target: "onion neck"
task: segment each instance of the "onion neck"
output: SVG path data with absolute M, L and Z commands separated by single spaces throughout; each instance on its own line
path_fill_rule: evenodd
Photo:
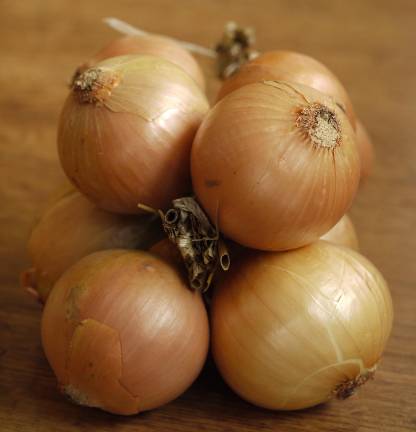
M 357 389 L 365 384 L 368 380 L 373 379 L 377 368 L 377 364 L 372 367 L 373 368 L 368 369 L 364 372 L 361 373 L 356 377 L 354 379 L 348 380 L 340 384 L 334 389 L 334 393 L 337 398 L 343 400 L 351 396 L 356 393 Z
M 104 103 L 111 95 L 112 91 L 120 82 L 120 76 L 113 71 L 107 69 L 97 68 L 91 68 L 74 77 L 72 87 L 73 93 L 79 103 L 100 104 Z
M 139 203 L 139 208 L 148 212 L 159 213 L 162 221 L 163 228 L 169 240 L 178 248 L 188 274 L 189 283 L 192 289 L 203 293 L 207 291 L 217 270 L 220 268 L 225 271 L 229 269 L 230 265 L 230 256 L 226 246 L 219 234 L 217 227 L 213 225 L 205 213 L 196 200 L 192 197 L 184 197 L 175 199 L 172 203 L 173 207 L 165 213 L 153 209 Z
M 313 143 L 314 146 L 332 149 L 341 144 L 341 130 L 338 118 L 335 112 L 326 106 L 320 103 L 311 103 L 305 107 L 299 108 L 296 113 L 296 125 L 306 139 Z
M 224 80 L 239 70 L 241 66 L 259 55 L 257 51 L 252 48 L 255 42 L 255 33 L 253 28 L 249 27 L 241 27 L 231 21 L 226 24 L 222 38 L 217 44 L 214 50 L 192 43 L 179 40 L 173 38 L 169 38 L 191 52 L 211 58 L 216 59 L 218 73 L 218 77 Z M 143 30 L 133 26 L 117 18 L 109 17 L 103 20 L 107 25 L 125 35 L 145 36 L 150 34 Z
M 255 33 L 253 28 L 247 27 L 240 27 L 234 22 L 228 22 L 225 27 L 222 39 L 216 44 L 218 77 L 224 80 L 238 71 L 240 67 L 249 61 L 258 56 L 259 53 L 252 48 L 255 42 Z

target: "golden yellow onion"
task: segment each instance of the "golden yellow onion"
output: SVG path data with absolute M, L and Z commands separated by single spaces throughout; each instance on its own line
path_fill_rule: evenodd
M 344 215 L 338 223 L 330 230 L 324 235 L 320 239 L 343 246 L 351 248 L 357 251 L 359 250 L 359 244 L 357 235 L 353 224 L 351 220 L 348 215 Z
M 56 201 L 50 205 L 32 231 L 28 244 L 32 267 L 23 273 L 21 279 L 22 286 L 38 297 L 41 302 L 45 302 L 54 284 L 65 271 L 83 257 L 93 252 L 106 249 L 120 248 L 131 249 L 146 249 L 161 238 L 160 222 L 149 215 L 140 215 L 134 216 L 113 214 L 99 209 L 76 190 L 72 189 L 57 197 Z
M 311 87 L 325 94 L 333 97 L 346 113 L 354 128 L 355 126 L 355 116 L 351 101 L 345 88 L 336 76 L 324 65 L 315 59 L 306 55 L 290 51 L 279 50 L 267 52 L 260 55 L 244 65 L 233 75 L 223 83 L 217 99 L 221 99 L 226 95 L 235 90 L 245 85 L 266 80 L 285 81 L 301 84 Z
M 119 213 L 139 213 L 138 202 L 156 208 L 166 208 L 172 199 L 190 192 L 189 158 L 193 137 L 208 107 L 207 99 L 192 78 L 177 66 L 163 59 L 149 56 L 122 56 L 108 59 L 85 71 L 74 83 L 73 88 L 66 101 L 60 117 L 58 136 L 58 147 L 61 163 L 69 179 L 87 196 L 101 208 Z
M 83 72 L 105 59 L 118 56 L 135 54 L 144 55 L 149 55 L 162 58 L 180 67 L 193 78 L 198 85 L 204 90 L 205 88 L 205 80 L 201 68 L 188 50 L 172 39 L 164 36 L 146 34 L 148 35 L 130 35 L 121 37 L 112 41 L 98 52 L 88 61 L 80 66 L 76 71 L 75 78 Z
M 242 260 L 234 264 L 229 273 L 225 275 L 215 293 L 211 309 L 212 315 L 212 346 L 214 359 L 224 379 L 240 396 L 256 405 L 271 409 L 290 410 L 306 408 L 325 402 L 333 397 L 346 398 L 373 376 L 391 331 L 393 313 L 391 298 L 385 280 L 375 267 L 365 258 L 353 250 L 333 245 L 327 242 L 319 241 L 309 246 L 288 252 L 274 253 L 252 251 Z
M 207 354 L 209 333 L 206 311 L 199 293 L 189 290 L 185 280 L 175 268 L 164 261 L 148 253 L 140 251 L 110 250 L 95 253 L 84 258 L 72 267 L 59 279 L 47 301 L 42 318 L 42 342 L 48 360 L 58 380 L 61 390 L 75 402 L 85 406 L 96 407 L 114 413 L 128 415 L 158 407 L 174 399 L 189 387 L 201 370 Z
M 361 164 L 361 179 L 362 181 L 368 178 L 370 175 L 373 167 L 374 153 L 373 145 L 370 137 L 366 129 L 361 121 L 357 120 L 356 133 L 356 139 L 360 156 Z
M 333 227 L 348 209 L 355 195 L 359 180 L 360 166 L 354 132 L 345 114 L 332 99 L 313 89 L 297 84 L 269 81 L 247 85 L 231 93 L 217 104 L 205 118 L 194 140 L 191 157 L 191 167 L 193 186 L 198 199 L 212 220 L 227 237 L 243 245 L 257 249 L 272 250 L 285 250 L 311 243 Z

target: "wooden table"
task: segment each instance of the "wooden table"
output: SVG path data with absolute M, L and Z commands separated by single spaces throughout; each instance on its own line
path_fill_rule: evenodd
M 0 430 L 18 432 L 55 431 L 272 431 L 416 431 L 416 266 L 415 262 L 416 238 L 416 54 L 416 2 L 409 0 L 384 1 L 274 0 L 240 1 L 144 0 L 128 1 L 0 0 L 0 50 L 2 54 L 0 70 L 0 221 L 0 290 Z M 129 418 L 119 417 L 69 404 L 57 391 L 53 375 L 42 352 L 39 334 L 40 307 L 20 290 L 17 282 L 19 272 L 28 265 L 25 244 L 30 228 L 52 189 L 63 177 L 58 164 L 55 146 L 57 118 L 67 91 L 66 84 L 73 68 L 116 35 L 99 21 L 106 16 L 118 16 L 146 29 L 209 46 L 215 42 L 228 19 L 257 28 L 259 50 L 283 48 L 302 51 L 323 61 L 338 74 L 349 90 L 357 112 L 373 136 L 377 150 L 377 161 L 373 176 L 361 190 L 352 211 L 352 217 L 358 229 L 362 250 L 383 272 L 390 284 L 395 307 L 395 325 L 381 367 L 375 379 L 349 400 L 331 403 L 301 412 L 285 413 L 271 412 L 253 407 L 239 399 L 222 382 L 213 365 L 209 364 L 193 387 L 177 400 L 158 410 Z M 209 94 L 214 95 L 216 84 L 210 61 L 201 60 L 210 79 Z

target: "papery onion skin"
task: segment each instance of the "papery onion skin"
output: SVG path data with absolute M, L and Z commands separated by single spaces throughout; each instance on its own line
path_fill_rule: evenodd
M 57 283 L 48 299 L 42 318 L 42 342 L 48 360 L 58 380 L 61 390 L 76 402 L 82 405 L 97 407 L 113 413 L 127 415 L 156 408 L 174 399 L 189 387 L 201 370 L 207 354 L 209 335 L 207 314 L 200 295 L 188 289 L 185 280 L 175 268 L 157 257 L 142 251 L 113 250 L 97 252 L 84 258 L 68 270 Z
M 195 194 L 211 219 L 227 237 L 245 246 L 265 250 L 286 250 L 312 243 L 334 226 L 350 207 L 358 186 L 360 171 L 359 159 L 354 133 L 346 116 L 332 99 L 310 88 L 296 84 L 279 82 L 263 82 L 245 86 L 231 93 L 217 104 L 205 118 L 194 140 L 191 157 L 191 172 Z M 317 122 L 316 129 L 310 126 Z
M 353 223 L 348 215 L 344 215 L 336 225 L 324 235 L 320 239 L 342 246 L 348 247 L 357 251 L 359 251 L 359 244 L 358 239 Z
M 350 395 L 373 374 L 382 354 L 391 330 L 393 313 L 390 294 L 385 281 L 376 268 L 365 258 L 353 250 L 320 241 L 309 246 L 288 252 L 274 253 L 251 251 L 226 274 L 215 292 L 211 310 L 211 332 L 213 357 L 224 379 L 240 396 L 256 405 L 270 409 L 291 410 L 306 408 L 322 403 L 336 396 L 344 398 Z
M 361 164 L 361 181 L 365 181 L 370 175 L 372 171 L 374 158 L 374 150 L 372 142 L 370 137 L 366 129 L 360 120 L 357 120 L 356 135 L 356 139 L 360 156 Z
M 28 246 L 32 267 L 23 273 L 21 279 L 21 285 L 37 296 L 41 303 L 45 302 L 54 284 L 65 271 L 83 257 L 95 251 L 118 248 L 131 249 L 146 249 L 159 240 L 162 235 L 159 222 L 149 215 L 140 215 L 134 216 L 113 214 L 99 209 L 79 192 L 72 188 L 63 194 L 57 196 L 57 200 L 48 207 L 30 235 Z
M 100 207 L 106 210 L 122 213 L 140 213 L 138 203 L 161 209 L 169 206 L 171 200 L 188 193 L 191 187 L 189 168 L 190 149 L 194 135 L 208 108 L 208 103 L 205 96 L 195 82 L 180 68 L 165 60 L 149 56 L 122 56 L 108 59 L 85 71 L 76 82 L 66 101 L 60 117 L 58 133 L 58 147 L 60 159 L 65 172 L 74 185 Z
M 192 77 L 203 91 L 205 88 L 205 79 L 201 69 L 194 57 L 184 48 L 174 40 L 167 37 L 156 35 L 136 35 L 132 36 L 128 35 L 114 40 L 104 47 L 87 62 L 80 66 L 77 70 L 75 76 L 79 76 L 84 71 L 94 66 L 101 61 L 112 57 L 135 54 L 142 55 L 149 55 L 162 58 L 182 68 L 188 75 Z
M 346 113 L 353 127 L 355 127 L 356 120 L 352 104 L 347 92 L 342 84 L 336 76 L 324 65 L 315 59 L 306 55 L 291 51 L 278 50 L 264 53 L 242 66 L 239 71 L 226 80 L 222 85 L 217 98 L 218 101 L 231 92 L 245 85 L 266 80 L 285 81 L 306 85 L 334 98 L 336 102 L 340 104 Z

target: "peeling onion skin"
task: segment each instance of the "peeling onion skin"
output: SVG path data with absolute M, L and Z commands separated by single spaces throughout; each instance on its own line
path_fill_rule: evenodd
M 386 282 L 376 268 L 365 258 L 353 250 L 320 241 L 309 246 L 288 252 L 272 253 L 251 251 L 226 274 L 215 291 L 211 311 L 211 326 L 212 348 L 214 359 L 224 379 L 242 398 L 261 407 L 280 410 L 293 410 L 307 408 L 327 401 L 333 397 L 345 398 L 349 396 L 373 374 L 383 352 L 391 330 L 393 314 L 391 298 Z
M 206 358 L 209 339 L 208 318 L 200 295 L 189 290 L 185 281 L 175 268 L 153 255 L 139 251 L 112 250 L 95 253 L 84 258 L 68 270 L 57 283 L 47 301 L 42 318 L 42 342 L 46 356 L 57 378 L 61 390 L 75 402 L 83 405 L 100 408 L 111 413 L 128 415 L 156 408 L 176 398 L 188 388 L 199 374 Z
M 351 220 L 348 215 L 344 215 L 338 223 L 329 231 L 321 237 L 321 240 L 325 240 L 338 245 L 348 247 L 357 251 L 359 251 L 359 244 L 357 235 L 353 224 Z
M 231 93 L 214 106 L 205 118 L 194 140 L 191 157 L 191 172 L 195 194 L 211 219 L 228 238 L 244 246 L 264 250 L 286 250 L 312 243 L 334 226 L 346 212 L 352 203 L 359 183 L 360 165 L 354 132 L 346 116 L 331 98 L 310 88 L 296 84 L 277 82 L 264 82 L 245 86 Z M 338 126 L 337 132 L 325 122 L 315 129 L 309 128 L 312 119 L 317 118 L 327 112 L 331 121 Z M 318 114 L 314 107 L 320 107 L 324 113 Z
M 28 246 L 32 267 L 23 273 L 21 279 L 22 287 L 27 289 L 39 299 L 41 303 L 45 302 L 54 284 L 69 267 L 85 256 L 100 250 L 119 248 L 132 249 L 147 249 L 162 237 L 159 221 L 147 215 L 134 216 L 113 214 L 99 209 L 80 193 L 73 188 L 62 192 L 62 196 L 57 195 L 57 200 L 48 207 L 30 235 Z
M 188 75 L 192 77 L 202 90 L 205 90 L 205 79 L 201 69 L 194 57 L 185 49 L 180 46 L 177 42 L 167 37 L 156 35 L 147 35 L 143 36 L 125 36 L 114 40 L 104 47 L 87 62 L 82 65 L 77 69 L 76 76 L 88 69 L 94 66 L 101 61 L 113 57 L 125 55 L 149 55 L 162 58 L 182 68 Z
M 245 85 L 266 80 L 281 81 L 287 81 L 308 86 L 334 98 L 344 109 L 353 127 L 355 128 L 356 120 L 351 101 L 345 88 L 336 76 L 324 65 L 315 59 L 306 55 L 290 51 L 279 50 L 264 53 L 242 66 L 239 71 L 225 81 L 220 89 L 217 99 L 218 101 L 233 91 Z
M 366 129 L 361 121 L 357 120 L 356 134 L 356 138 L 361 162 L 361 182 L 364 182 L 370 175 L 372 171 L 374 158 L 374 150 L 372 142 L 370 137 Z
M 108 59 L 87 70 L 76 81 L 66 101 L 60 117 L 58 132 L 58 147 L 61 164 L 68 177 L 76 187 L 99 207 L 109 211 L 132 214 L 141 212 L 137 206 L 138 202 L 161 210 L 168 207 L 172 199 L 185 195 L 190 191 L 189 157 L 193 138 L 209 106 L 205 96 L 192 78 L 177 66 L 165 60 L 149 56 L 122 56 Z

